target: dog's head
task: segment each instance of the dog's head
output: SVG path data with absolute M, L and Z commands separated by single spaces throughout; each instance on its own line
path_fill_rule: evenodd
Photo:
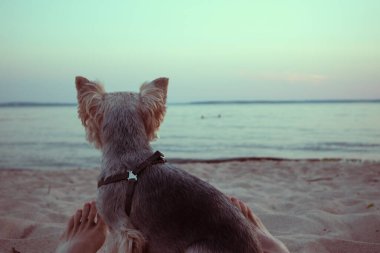
M 88 140 L 98 148 L 102 148 L 104 143 L 113 139 L 127 138 L 131 139 L 135 135 L 142 136 L 141 132 L 146 138 L 148 142 L 156 138 L 156 133 L 164 117 L 166 110 L 166 103 L 168 80 L 167 78 L 159 78 L 151 82 L 147 82 L 141 85 L 139 93 L 126 92 L 106 93 L 102 85 L 79 76 L 75 80 L 76 84 L 78 104 L 78 114 L 86 130 Z

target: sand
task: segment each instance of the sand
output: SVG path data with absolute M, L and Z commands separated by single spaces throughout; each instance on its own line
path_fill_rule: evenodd
M 320 161 L 300 160 L 296 161 L 276 160 L 253 160 L 251 161 L 227 161 L 216 163 L 204 163 L 196 162 L 176 164 L 180 167 L 209 182 L 228 195 L 233 195 L 245 201 L 262 220 L 272 234 L 284 242 L 291 252 L 323 252 L 380 253 L 380 163 L 372 162 L 326 160 Z M 63 230 L 68 219 L 85 201 L 94 200 L 96 193 L 96 178 L 98 173 L 97 169 L 53 170 L 48 171 L 34 170 L 0 169 L 0 253 L 17 252 L 26 253 L 43 252 L 54 252 L 59 236 Z

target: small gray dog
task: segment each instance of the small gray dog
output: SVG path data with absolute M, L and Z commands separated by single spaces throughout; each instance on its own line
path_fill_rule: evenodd
M 103 152 L 97 202 L 98 211 L 108 226 L 112 235 L 116 239 L 115 248 L 118 252 L 181 253 L 246 253 L 263 252 L 257 238 L 255 229 L 231 203 L 225 195 L 211 185 L 188 173 L 164 162 L 161 156 L 153 153 L 149 142 L 156 138 L 156 133 L 165 115 L 168 79 L 160 78 L 142 85 L 139 93 L 126 92 L 106 93 L 100 84 L 90 81 L 83 77 L 76 77 L 76 84 L 79 116 L 86 130 L 88 140 Z

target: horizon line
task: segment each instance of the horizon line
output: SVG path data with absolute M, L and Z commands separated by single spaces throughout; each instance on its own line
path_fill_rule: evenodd
M 269 99 L 261 100 L 203 100 L 199 101 L 177 102 L 168 102 L 168 105 L 206 105 L 229 104 L 287 104 L 318 103 L 380 103 L 380 98 L 376 99 L 304 99 L 276 100 L 267 100 Z M 15 101 L 13 102 L 0 102 L 0 107 L 17 107 L 40 106 L 76 106 L 78 102 L 41 102 L 19 101 Z

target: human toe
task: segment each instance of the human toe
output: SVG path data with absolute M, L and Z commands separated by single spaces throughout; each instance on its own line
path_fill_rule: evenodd
M 229 197 L 230 200 L 233 205 L 240 209 L 239 202 L 237 198 L 233 197 Z
M 240 200 L 238 200 L 238 202 L 239 208 L 245 217 L 248 218 L 248 208 L 246 204 Z
M 82 218 L 82 222 L 87 220 L 89 215 L 90 209 L 91 207 L 89 203 L 85 203 L 83 207 Z
M 82 210 L 80 209 L 78 210 L 77 210 L 74 216 L 74 226 L 72 232 L 74 233 L 79 229 L 81 222 L 82 214 Z
M 89 223 L 91 223 L 93 222 L 88 219 L 90 211 L 91 205 L 89 203 L 85 203 L 83 207 L 83 209 L 82 213 L 80 229 L 82 229 L 86 227 Z
M 93 200 L 90 204 L 89 214 L 88 215 L 88 219 L 91 223 L 95 222 L 95 218 L 97 214 L 97 212 L 96 205 L 94 201 Z

